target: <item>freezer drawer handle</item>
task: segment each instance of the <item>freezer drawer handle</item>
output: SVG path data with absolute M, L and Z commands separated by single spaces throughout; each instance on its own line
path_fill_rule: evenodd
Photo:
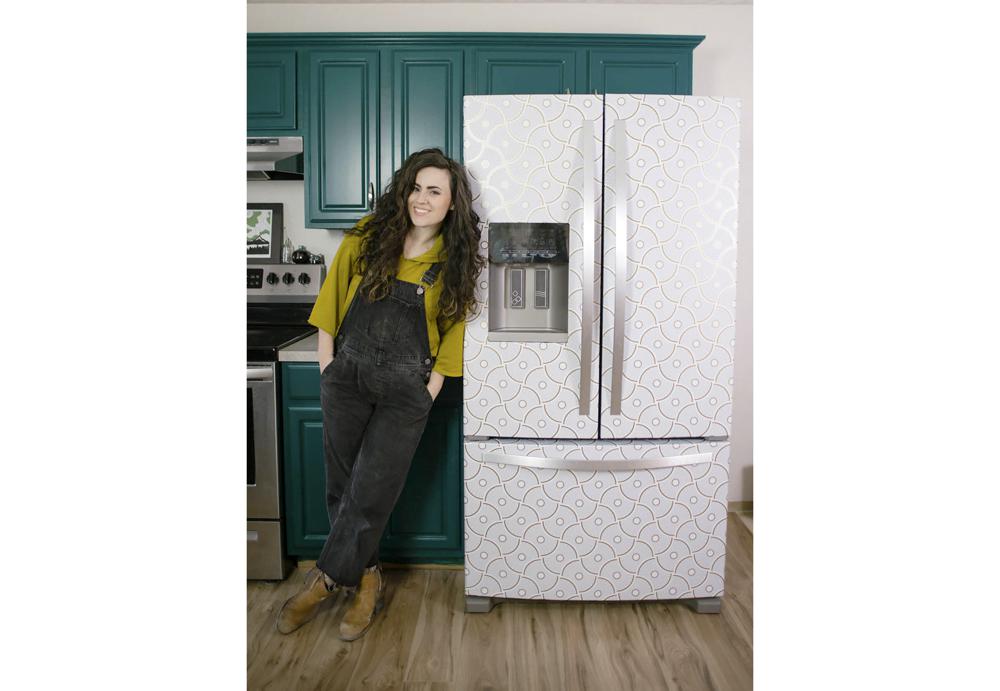
M 624 344 L 625 288 L 627 265 L 627 199 L 628 191 L 627 168 L 626 120 L 614 120 L 614 144 L 616 161 L 615 172 L 615 285 L 611 393 L 610 415 L 621 415 L 622 399 Z
M 713 456 L 709 451 L 704 453 L 655 458 L 615 460 L 602 459 L 592 460 L 565 458 L 548 458 L 529 456 L 510 455 L 498 453 L 484 453 L 482 459 L 484 463 L 511 465 L 544 469 L 596 471 L 619 471 L 646 470 L 711 463 Z
M 595 201 L 594 176 L 595 149 L 594 142 L 594 123 L 586 119 L 582 124 L 583 189 L 583 273 L 581 325 L 580 401 L 579 410 L 580 415 L 589 416 L 591 405 L 591 379 L 593 356 L 594 289 L 595 251 L 594 205 Z

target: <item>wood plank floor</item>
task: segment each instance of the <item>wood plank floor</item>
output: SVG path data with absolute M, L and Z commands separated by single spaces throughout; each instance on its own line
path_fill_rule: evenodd
M 696 614 L 682 604 L 658 602 L 584 603 L 505 601 L 486 614 L 465 614 L 462 570 L 427 569 L 387 570 L 386 608 L 364 638 L 350 644 L 336 637 L 346 600 L 342 594 L 325 603 L 317 618 L 289 636 L 278 635 L 273 626 L 282 603 L 297 591 L 311 562 L 305 562 L 283 583 L 248 582 L 248 689 L 343 689 L 384 688 L 441 690 L 448 689 L 600 689 L 740 690 L 752 688 L 752 513 L 730 513 L 727 528 L 726 588 L 721 614 Z

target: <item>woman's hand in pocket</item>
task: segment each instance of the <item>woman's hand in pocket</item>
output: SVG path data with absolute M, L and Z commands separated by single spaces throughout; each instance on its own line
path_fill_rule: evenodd
M 435 400 L 440 392 L 444 382 L 444 376 L 436 372 L 431 372 L 428 383 L 427 382 L 426 387 L 431 396 L 432 400 Z
M 318 331 L 318 338 L 317 359 L 321 375 L 334 358 L 333 335 L 320 328 Z

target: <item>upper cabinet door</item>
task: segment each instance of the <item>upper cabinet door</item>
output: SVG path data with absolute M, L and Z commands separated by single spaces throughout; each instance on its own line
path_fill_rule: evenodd
M 740 102 L 735 98 L 607 94 L 605 112 L 605 160 L 604 273 L 601 437 L 608 438 L 666 438 L 727 436 L 731 430 L 733 377 Z
M 296 96 L 296 51 L 254 48 L 247 51 L 247 132 L 293 130 L 297 129 Z
M 427 49 L 384 49 L 383 58 L 382 89 L 392 95 L 383 105 L 382 141 L 390 144 L 382 152 L 382 173 L 379 191 L 384 190 L 391 181 L 391 176 L 411 153 L 430 147 L 440 148 L 450 157 L 462 161 L 462 138 L 463 52 L 459 50 Z
M 349 228 L 370 210 L 369 196 L 379 185 L 378 169 L 379 155 L 378 129 L 379 113 L 379 50 L 343 49 L 310 52 L 308 62 L 309 129 L 305 148 L 306 186 L 306 224 L 322 227 Z
M 591 95 L 526 95 L 465 96 L 464 156 L 476 213 L 489 224 L 481 238 L 480 253 L 488 258 L 491 236 L 496 239 L 495 263 L 488 265 L 477 286 L 483 310 L 466 324 L 464 347 L 465 436 L 593 439 L 597 436 L 598 337 L 597 292 L 592 289 L 598 278 L 596 248 L 599 244 L 602 100 Z M 557 263 L 523 262 L 511 257 L 523 255 L 511 246 L 511 238 L 533 232 L 532 228 L 509 229 L 506 238 L 500 224 L 547 224 L 541 231 L 564 234 L 567 258 Z M 560 318 L 557 337 L 545 339 L 544 328 L 534 328 L 530 338 L 511 334 L 513 322 L 540 314 L 528 305 Z M 547 257 L 551 246 L 530 245 Z M 539 305 L 539 290 L 547 294 Z
M 533 49 L 522 46 L 513 46 L 508 48 L 496 48 L 475 51 L 476 94 L 488 95 L 503 94 L 563 94 L 567 91 L 577 92 L 582 84 L 578 84 L 578 75 L 585 72 L 585 51 L 571 48 Z
M 662 48 L 637 47 L 621 49 L 590 49 L 590 63 L 588 92 L 609 93 L 657 94 L 690 94 L 692 89 L 692 47 Z

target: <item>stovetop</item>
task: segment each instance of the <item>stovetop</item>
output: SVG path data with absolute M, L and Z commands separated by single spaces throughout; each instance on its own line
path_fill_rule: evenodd
M 318 265 L 248 265 L 247 322 L 247 362 L 277 362 L 279 350 L 315 333 L 317 329 L 307 322 L 325 275 L 325 267 Z
M 317 332 L 316 328 L 309 325 L 303 326 L 248 326 L 247 333 L 247 362 L 276 362 L 278 358 L 278 351 Z

